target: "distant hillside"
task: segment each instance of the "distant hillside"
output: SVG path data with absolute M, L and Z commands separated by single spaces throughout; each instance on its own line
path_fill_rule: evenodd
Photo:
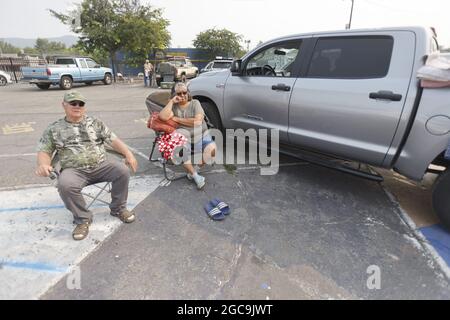
M 34 47 L 36 40 L 36 39 L 14 38 L 0 38 L 0 40 L 2 40 L 16 47 L 22 48 L 29 47 Z M 69 35 L 64 36 L 49 38 L 45 38 L 51 41 L 62 42 L 67 46 L 65 47 L 70 47 L 75 44 L 78 40 L 78 37 Z

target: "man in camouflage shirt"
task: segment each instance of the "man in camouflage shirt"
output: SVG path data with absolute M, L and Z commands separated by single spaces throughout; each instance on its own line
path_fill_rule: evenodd
M 56 156 L 59 161 L 61 169 L 57 184 L 59 193 L 67 209 L 72 212 L 76 226 L 72 236 L 76 240 L 82 240 L 87 236 L 92 219 L 92 213 L 86 208 L 86 204 L 81 192 L 83 187 L 101 182 L 112 182 L 111 196 L 112 200 L 110 207 L 112 215 L 127 223 L 135 221 L 135 215 L 126 208 L 128 193 L 128 185 L 130 174 L 128 167 L 123 163 L 106 158 L 105 144 L 125 157 L 125 161 L 135 173 L 137 169 L 137 161 L 126 145 L 101 121 L 92 117 L 85 115 L 86 109 L 85 105 L 86 100 L 77 90 L 65 94 L 62 103 L 66 116 L 50 125 L 44 132 L 39 142 L 37 150 L 38 166 L 36 174 L 43 177 L 47 177 L 53 172 L 52 161 Z

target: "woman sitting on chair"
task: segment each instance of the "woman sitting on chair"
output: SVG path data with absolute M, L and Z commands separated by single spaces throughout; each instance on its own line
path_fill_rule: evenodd
M 198 174 L 198 170 L 206 163 L 209 163 L 215 155 L 216 145 L 209 134 L 204 134 L 207 129 L 206 123 L 204 119 L 204 111 L 199 101 L 191 98 L 185 83 L 178 82 L 174 88 L 174 95 L 169 101 L 159 114 L 159 118 L 164 121 L 171 119 L 180 124 L 179 129 L 184 129 L 186 133 L 190 133 L 190 140 L 194 147 L 194 151 L 198 150 L 202 150 L 202 158 L 199 164 L 194 168 L 190 160 L 184 161 L 183 165 L 188 173 L 187 178 L 194 181 L 200 190 L 205 184 L 205 178 Z M 190 143 L 187 149 L 190 151 Z

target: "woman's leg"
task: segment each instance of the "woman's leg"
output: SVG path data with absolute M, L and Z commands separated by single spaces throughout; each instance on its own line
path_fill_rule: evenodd
M 204 166 L 205 162 L 207 164 L 212 164 L 214 161 L 215 156 L 216 152 L 216 145 L 213 141 L 212 143 L 209 143 L 205 148 L 203 152 L 203 157 L 202 162 L 200 165 L 200 167 Z
M 194 174 L 195 170 L 193 166 L 190 162 L 186 162 L 182 164 L 184 165 L 183 166 L 188 173 L 192 175 Z

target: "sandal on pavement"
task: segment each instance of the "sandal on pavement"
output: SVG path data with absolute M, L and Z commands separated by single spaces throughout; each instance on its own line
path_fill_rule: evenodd
M 110 214 L 115 217 L 119 218 L 122 222 L 126 223 L 130 223 L 134 221 L 135 219 L 135 214 L 132 212 L 126 209 L 121 212 L 122 213 L 116 214 L 115 214 L 111 212 Z
M 228 215 L 231 213 L 229 205 L 222 201 L 216 198 L 214 198 L 211 202 L 211 203 L 213 206 L 218 208 L 224 215 Z
M 204 207 L 205 211 L 209 217 L 213 220 L 219 221 L 225 219 L 225 215 L 216 207 L 211 204 L 211 202 L 207 202 L 209 203 Z
M 76 226 L 72 234 L 74 240 L 83 240 L 87 236 L 89 232 L 89 228 L 90 224 L 89 222 L 84 222 L 86 223 L 79 224 Z

